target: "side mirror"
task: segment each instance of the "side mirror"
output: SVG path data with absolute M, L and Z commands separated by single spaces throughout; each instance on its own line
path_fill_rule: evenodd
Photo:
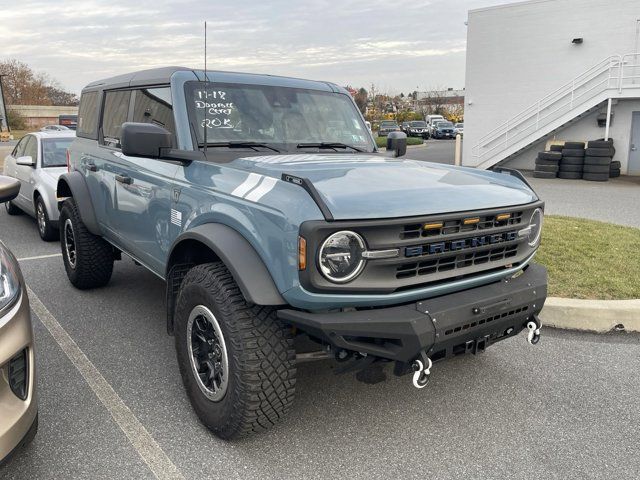
M 407 136 L 404 132 L 390 132 L 387 137 L 387 151 L 393 151 L 393 157 L 399 157 L 406 155 L 407 145 Z
M 30 156 L 21 156 L 16 159 L 16 164 L 19 165 L 34 167 L 35 163 L 34 159 Z
M 5 176 L 0 175 L 0 203 L 7 202 L 14 199 L 18 195 L 21 185 L 19 181 L 13 178 Z
M 162 148 L 172 148 L 172 134 L 165 129 L 157 125 L 149 123 L 143 123 L 127 122 L 122 125 L 120 142 L 123 155 L 153 158 L 159 158 Z

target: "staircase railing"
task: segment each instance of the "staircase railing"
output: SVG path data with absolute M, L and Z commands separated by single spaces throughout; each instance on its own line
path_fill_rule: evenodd
M 556 90 L 543 97 L 533 104 L 484 135 L 472 149 L 472 154 L 479 166 L 483 163 L 497 156 L 515 144 L 547 126 L 554 121 L 571 111 L 580 109 L 591 100 L 609 90 L 613 93 L 621 94 L 625 88 L 640 88 L 640 53 L 621 55 L 613 55 L 592 66 Z

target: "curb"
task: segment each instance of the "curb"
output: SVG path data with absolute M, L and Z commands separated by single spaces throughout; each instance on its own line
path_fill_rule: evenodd
M 543 325 L 563 329 L 567 329 L 601 333 L 605 333 L 615 330 L 623 330 L 629 332 L 640 332 L 640 299 L 626 300 L 586 300 L 548 297 L 540 314 Z

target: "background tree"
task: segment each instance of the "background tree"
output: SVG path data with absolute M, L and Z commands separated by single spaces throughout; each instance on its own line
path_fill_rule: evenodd
M 5 98 L 7 105 L 78 105 L 78 100 L 77 96 L 64 90 L 56 81 L 51 79 L 47 75 L 34 72 L 27 64 L 14 59 L 4 61 L 0 62 L 0 74 L 5 75 L 3 78 L 3 87 Z
M 355 102 L 362 114 L 365 114 L 367 110 L 368 97 L 368 93 L 365 89 L 361 87 L 357 92 L 354 97 Z

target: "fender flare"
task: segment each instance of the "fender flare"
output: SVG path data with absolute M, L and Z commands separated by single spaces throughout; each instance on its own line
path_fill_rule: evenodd
M 171 248 L 169 259 L 172 258 L 175 248 L 184 240 L 196 240 L 210 248 L 225 265 L 229 270 L 247 301 L 260 305 L 287 305 L 262 259 L 250 243 L 236 230 L 226 225 L 218 223 L 207 223 L 193 228 L 185 232 L 176 239 Z M 172 263 L 168 262 L 168 268 Z
M 81 172 L 73 171 L 60 176 L 57 183 L 56 192 L 59 208 L 63 200 L 70 197 L 74 198 L 80 214 L 81 219 L 87 228 L 92 234 L 100 236 L 101 232 L 97 220 L 86 181 Z

